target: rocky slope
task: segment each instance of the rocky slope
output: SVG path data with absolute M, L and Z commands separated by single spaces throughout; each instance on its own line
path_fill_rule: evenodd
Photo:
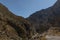
M 13 13 L 8 10 L 8 8 L 7 8 L 3 5 L 0 3 L 0 40 L 29 40 L 27 39 L 31 38 L 32 34 L 33 36 L 32 26 L 28 21 L 23 18 L 24 17 L 14 15 Z
M 57 1 L 53 6 L 46 9 L 43 9 L 34 13 L 27 18 L 27 20 L 29 20 L 33 25 L 38 33 L 44 33 L 42 32 L 46 31 L 51 27 L 60 27 L 60 0 L 57 0 Z
M 50 30 L 43 32 L 45 33 L 41 34 L 40 38 L 42 39 L 40 40 L 60 40 L 60 27 L 52 27 L 50 28 L 48 29 Z

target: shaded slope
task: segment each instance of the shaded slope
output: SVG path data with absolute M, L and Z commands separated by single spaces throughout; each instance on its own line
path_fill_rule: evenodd
M 34 13 L 31 15 L 29 15 L 31 16 L 26 19 L 29 20 L 33 25 L 36 29 L 36 31 L 40 33 L 45 31 L 49 29 L 51 27 L 60 27 L 60 0 L 57 0 L 57 1 L 53 6 L 46 9 L 43 9 Z

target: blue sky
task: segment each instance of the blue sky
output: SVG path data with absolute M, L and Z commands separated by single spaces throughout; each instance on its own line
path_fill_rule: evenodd
M 42 9 L 43 9 L 47 8 L 53 5 L 57 0 L 0 0 L 0 3 L 4 4 L 10 11 L 19 16 L 22 16 L 26 18 L 27 17 L 33 13 Z

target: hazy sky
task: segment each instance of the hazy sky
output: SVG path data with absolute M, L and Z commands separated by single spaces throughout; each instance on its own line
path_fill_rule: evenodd
M 47 8 L 53 5 L 57 0 L 0 0 L 0 3 L 4 4 L 7 8 L 8 6 L 8 9 L 12 12 L 17 15 L 22 16 L 26 18 L 27 17 L 33 13 L 39 10 Z

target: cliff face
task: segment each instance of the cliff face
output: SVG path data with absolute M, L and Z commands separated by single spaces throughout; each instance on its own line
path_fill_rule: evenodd
M 33 25 L 35 27 L 36 31 L 40 33 L 45 31 L 49 29 L 51 27 L 60 27 L 60 0 L 57 0 L 57 1 L 53 6 L 46 9 L 41 9 L 43 10 L 38 11 L 31 15 L 27 18 Z
M 15 15 L 8 10 L 5 6 L 0 3 L 0 40 L 26 40 L 31 37 L 32 33 L 32 31 L 31 24 L 26 20 L 22 17 L 18 16 Z

